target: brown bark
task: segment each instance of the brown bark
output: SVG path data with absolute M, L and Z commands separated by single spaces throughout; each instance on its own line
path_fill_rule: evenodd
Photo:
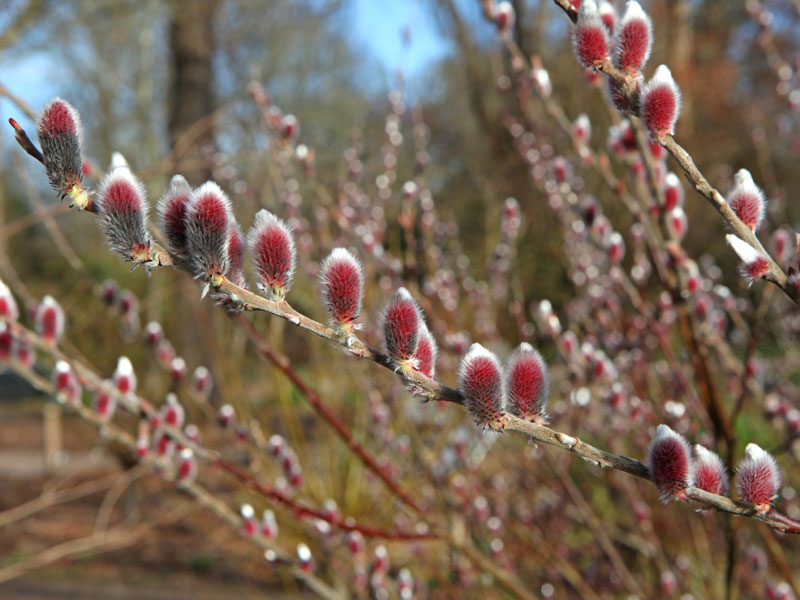
M 218 6 L 218 0 L 193 0 L 190 4 L 174 1 L 171 7 L 170 36 L 171 66 L 168 123 L 169 139 L 174 159 L 185 163 L 187 167 L 180 170 L 191 184 L 197 185 L 211 178 L 210 164 L 202 164 L 203 148 L 213 143 L 213 121 L 211 117 L 215 108 L 214 79 L 212 59 L 214 52 L 213 20 Z

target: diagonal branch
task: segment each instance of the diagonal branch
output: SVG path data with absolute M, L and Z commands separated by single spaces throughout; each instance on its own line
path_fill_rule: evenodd
M 767 258 L 769 266 L 764 278 L 782 289 L 785 294 L 796 304 L 800 303 L 800 290 L 788 280 L 787 276 L 765 248 L 752 230 L 740 220 L 720 192 L 713 187 L 698 168 L 691 156 L 675 139 L 670 133 L 659 141 L 674 158 L 683 171 L 686 178 L 692 185 L 697 193 L 704 197 L 718 212 L 727 226 L 740 238 L 744 240 Z M 631 106 L 639 106 L 639 94 L 634 81 L 613 65 L 609 57 L 597 66 L 597 70 L 607 75 L 627 97 Z M 577 11 L 568 0 L 553 0 L 567 15 L 574 23 L 577 19 Z M 638 119 L 634 114 L 630 117 Z

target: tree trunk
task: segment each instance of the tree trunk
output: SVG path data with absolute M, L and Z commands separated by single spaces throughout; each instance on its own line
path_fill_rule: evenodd
M 212 62 L 214 50 L 213 22 L 219 0 L 194 0 L 191 4 L 174 1 L 171 6 L 170 39 L 171 62 L 169 109 L 168 119 L 169 139 L 173 157 L 178 163 L 181 172 L 193 186 L 211 178 L 210 164 L 204 157 L 203 149 L 213 145 L 213 113 L 215 108 L 213 67 Z

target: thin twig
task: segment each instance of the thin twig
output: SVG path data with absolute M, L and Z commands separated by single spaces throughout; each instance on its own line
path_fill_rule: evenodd
M 800 290 L 788 281 L 787 276 L 765 248 L 752 230 L 740 220 L 720 192 L 713 187 L 698 168 L 691 156 L 675 139 L 673 135 L 669 134 L 659 140 L 660 144 L 672 155 L 683 171 L 686 178 L 692 185 L 696 192 L 703 196 L 718 212 L 727 226 L 738 236 L 764 255 L 768 262 L 768 269 L 764 279 L 780 287 L 795 304 L 800 303 Z M 609 56 L 595 68 L 610 77 L 627 98 L 631 106 L 639 106 L 639 93 L 634 80 L 615 67 Z M 577 11 L 568 0 L 553 0 L 555 4 L 561 8 L 574 23 L 577 19 Z M 638 119 L 636 115 L 631 115 L 631 119 Z

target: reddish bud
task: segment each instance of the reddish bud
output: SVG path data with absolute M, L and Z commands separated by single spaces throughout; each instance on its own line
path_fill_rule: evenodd
M 155 439 L 155 453 L 158 458 L 170 457 L 174 454 L 176 447 L 175 442 L 164 432 L 159 432 Z
M 541 354 L 529 344 L 522 342 L 509 360 L 505 373 L 505 387 L 507 394 L 509 412 L 520 418 L 542 423 L 546 418 L 546 407 L 549 394 L 550 381 L 549 370 Z
M 167 395 L 165 406 L 162 407 L 160 416 L 163 423 L 169 426 L 179 429 L 183 426 L 185 415 L 184 409 L 179 402 L 176 395 L 172 393 Z
M 265 539 L 270 540 L 275 539 L 278 534 L 278 527 L 273 510 L 265 510 L 263 513 L 260 528 L 261 534 Z
M 433 378 L 435 374 L 435 369 L 438 352 L 438 347 L 429 329 L 424 321 L 420 321 L 420 326 L 419 339 L 417 349 L 414 355 L 417 370 L 429 378 Z
M 296 250 L 293 235 L 290 228 L 284 222 L 268 211 L 262 209 L 256 214 L 254 224 L 248 235 L 248 244 L 256 269 L 258 280 L 257 287 L 264 292 L 266 296 L 277 301 L 282 300 L 291 286 L 296 262 Z
M 313 557 L 309 547 L 303 543 L 297 545 L 297 554 L 301 570 L 305 573 L 311 573 L 314 569 Z
M 175 356 L 175 350 L 171 343 L 167 339 L 162 339 L 158 344 L 156 350 L 157 361 L 165 368 L 170 368 L 172 361 Z
M 119 299 L 120 290 L 116 282 L 111 279 L 107 279 L 102 282 L 100 290 L 100 298 L 103 303 L 109 306 L 113 306 Z
M 576 335 L 571 331 L 566 331 L 560 336 L 559 343 L 560 348 L 565 357 L 568 361 L 571 356 L 576 350 L 578 346 L 578 340 Z
M 531 78 L 538 93 L 544 98 L 549 98 L 552 93 L 552 83 L 548 71 L 540 66 L 532 68 L 531 74 Z
M 193 201 L 193 193 L 191 187 L 183 176 L 176 175 L 170 180 L 170 185 L 158 201 L 159 225 L 167 239 L 169 248 L 172 253 L 182 256 L 187 252 L 186 217 L 189 207 Z
M 505 35 L 509 34 L 514 25 L 515 19 L 515 14 L 514 9 L 510 2 L 503 0 L 496 5 L 492 16 L 500 34 Z
M 661 494 L 662 501 L 667 501 L 674 498 L 685 498 L 684 490 L 693 483 L 692 464 L 690 454 L 690 447 L 685 438 L 662 423 L 658 426 L 656 435 L 650 445 L 648 456 L 648 465 L 652 479 Z
M 196 479 L 198 468 L 197 461 L 191 448 L 183 448 L 180 453 L 176 476 L 177 479 L 180 484 L 184 484 L 192 482 Z
M 4 319 L 10 321 L 17 321 L 19 317 L 19 312 L 17 304 L 13 295 L 8 287 L 4 282 L 0 281 L 0 319 Z
M 664 198 L 665 202 L 664 209 L 667 213 L 677 207 L 682 207 L 684 202 L 684 190 L 679 178 L 673 173 L 671 172 L 666 175 L 664 183 Z
M 750 286 L 756 280 L 767 274 L 769 270 L 769 263 L 767 257 L 762 253 L 743 240 L 732 234 L 726 234 L 726 241 L 741 260 L 740 272 Z
M 99 389 L 95 394 L 94 401 L 94 409 L 100 418 L 107 421 L 112 418 L 116 407 L 116 398 L 109 392 L 103 389 Z
M 670 571 L 663 571 L 660 576 L 660 585 L 664 596 L 672 596 L 675 592 L 677 588 L 678 582 L 675 574 Z
M 54 345 L 63 334 L 65 326 L 65 319 L 63 310 L 56 300 L 49 295 L 44 297 L 42 301 L 37 308 L 35 318 L 35 328 L 37 333 L 47 342 Z
M 0 360 L 5 361 L 10 360 L 12 348 L 14 344 L 14 337 L 4 321 L 0 321 Z
M 579 62 L 585 67 L 595 67 L 609 56 L 609 36 L 594 0 L 584 0 L 579 8 L 575 30 L 573 34 L 573 47 Z
M 598 11 L 602 21 L 610 37 L 614 36 L 618 16 L 613 4 L 607 0 L 601 0 L 598 6 Z
M 137 380 L 131 361 L 125 356 L 121 356 L 118 360 L 116 369 L 112 376 L 112 380 L 117 390 L 122 394 L 135 393 L 136 390 Z
M 210 371 L 205 366 L 199 366 L 193 371 L 192 384 L 195 391 L 207 397 L 209 396 L 213 387 L 213 383 Z
M 231 425 L 235 419 L 235 410 L 230 404 L 226 404 L 221 406 L 218 412 L 218 416 L 217 416 L 219 424 L 223 427 L 227 427 Z
M 36 356 L 34 349 L 26 340 L 20 339 L 16 339 L 13 344 L 12 351 L 13 359 L 21 365 L 29 369 L 33 368 Z
M 191 441 L 195 443 L 199 443 L 201 439 L 201 433 L 199 428 L 194 424 L 191 423 L 185 426 L 184 432 L 185 436 Z
M 186 376 L 187 370 L 185 360 L 181 357 L 174 357 L 170 363 L 170 372 L 173 378 L 177 381 L 182 380 Z
M 55 98 L 45 105 L 37 122 L 37 132 L 42 148 L 43 161 L 51 186 L 63 196 L 74 194 L 75 188 L 79 189 L 82 177 L 81 140 L 82 131 L 79 114 L 75 108 L 61 98 Z
M 139 327 L 139 300 L 133 293 L 127 290 L 121 291 L 118 306 L 119 314 L 125 327 L 131 332 L 138 331 Z
M 101 227 L 111 248 L 127 261 L 144 262 L 150 260 L 150 236 L 147 230 L 147 222 L 148 205 L 143 184 L 133 174 L 127 167 L 120 167 L 111 171 L 102 182 L 97 207 Z
M 719 456 L 715 453 L 698 444 L 694 445 L 694 462 L 693 471 L 694 475 L 693 486 L 708 492 L 724 496 L 728 494 L 729 488 L 729 481 L 725 466 Z
M 138 435 L 136 445 L 136 454 L 141 458 L 147 455 L 149 452 L 151 438 L 150 433 L 150 426 L 147 421 L 140 421 L 138 429 Z
M 347 536 L 347 541 L 348 547 L 352 554 L 356 555 L 364 551 L 365 543 L 364 536 L 360 532 L 356 531 L 350 531 Z
M 636 0 L 628 0 L 625 12 L 622 18 L 616 40 L 615 66 L 630 73 L 640 72 L 649 57 L 652 46 L 652 22 Z
M 241 288 L 247 288 L 247 285 L 244 273 L 244 235 L 240 226 L 236 222 L 232 222 L 229 230 L 228 249 L 228 257 L 229 261 L 228 274 L 229 279 Z
M 228 269 L 228 251 L 229 227 L 233 219 L 230 201 L 221 189 L 214 182 L 207 182 L 193 192 L 194 199 L 188 208 L 186 218 L 186 236 L 188 250 L 196 275 L 212 279 L 224 275 Z
M 146 343 L 150 346 L 155 346 L 164 339 L 163 329 L 159 323 L 155 321 L 149 321 L 144 329 L 144 335 Z
M 356 328 L 355 321 L 359 316 L 362 305 L 364 290 L 364 274 L 360 262 L 350 252 L 343 248 L 335 248 L 323 262 L 319 274 L 321 285 L 322 298 L 328 313 L 331 323 L 346 334 Z
M 243 519 L 242 528 L 242 532 L 245 537 L 252 538 L 257 536 L 260 532 L 259 524 L 255 518 L 255 512 L 252 506 L 248 504 L 243 504 L 240 509 L 240 513 Z
M 750 173 L 746 169 L 741 169 L 736 173 L 734 187 L 726 199 L 731 208 L 742 222 L 754 232 L 758 230 L 764 220 L 766 204 L 764 193 L 754 182 Z
M 775 231 L 771 237 L 770 242 L 770 250 L 775 261 L 780 264 L 786 264 L 789 260 L 792 249 L 791 240 L 792 236 L 787 230 L 780 228 Z
M 503 371 L 499 360 L 496 355 L 489 351 L 479 344 L 475 343 L 471 347 L 460 363 L 458 374 L 458 386 L 465 398 L 465 407 L 478 425 L 498 430 L 502 428 L 505 411 L 505 392 L 503 382 Z
M 656 139 L 661 139 L 666 135 L 674 133 L 674 128 L 680 112 L 681 96 L 669 69 L 666 65 L 660 65 L 651 79 L 643 87 L 641 98 L 641 117 L 650 134 Z
M 287 473 L 289 480 L 290 485 L 296 488 L 302 485 L 303 479 L 303 474 L 299 464 L 295 464 L 293 468 Z
M 277 434 L 273 434 L 270 438 L 268 442 L 268 446 L 269 450 L 272 455 L 277 457 L 283 454 L 287 447 L 285 439 L 281 436 Z
M 688 230 L 688 220 L 685 212 L 681 206 L 678 206 L 669 211 L 666 217 L 666 226 L 671 236 L 680 241 L 686 234 Z
M 82 389 L 77 377 L 67 361 L 60 360 L 56 362 L 51 378 L 53 385 L 60 396 L 63 400 L 69 403 L 76 404 L 80 403 Z
M 568 178 L 570 174 L 570 169 L 569 165 L 564 157 L 558 156 L 553 161 L 553 168 L 555 180 L 559 183 L 564 183 Z
M 282 137 L 286 139 L 296 137 L 299 132 L 299 124 L 297 118 L 292 114 L 288 114 L 283 117 L 280 124 L 280 132 Z
M 374 554 L 374 559 L 372 567 L 373 573 L 387 573 L 389 566 L 389 559 L 387 550 L 385 546 L 381 545 L 376 547 Z
M 772 456 L 755 444 L 751 443 L 746 446 L 745 457 L 737 466 L 737 490 L 742 500 L 754 506 L 759 513 L 767 512 L 778 493 L 781 483 L 781 477 L 777 464 Z
M 400 287 L 386 307 L 383 317 L 383 325 L 384 339 L 387 352 L 392 359 L 401 363 L 401 366 L 413 366 L 411 362 L 418 348 L 420 325 L 422 318 L 420 310 L 416 302 L 406 288 Z
M 619 263 L 623 260 L 625 253 L 625 244 L 621 234 L 617 232 L 613 232 L 608 238 L 606 245 L 606 249 L 608 254 L 609 260 L 615 263 Z
M 591 135 L 591 123 L 588 116 L 585 114 L 580 114 L 572 125 L 573 133 L 576 139 L 582 144 L 587 144 Z

